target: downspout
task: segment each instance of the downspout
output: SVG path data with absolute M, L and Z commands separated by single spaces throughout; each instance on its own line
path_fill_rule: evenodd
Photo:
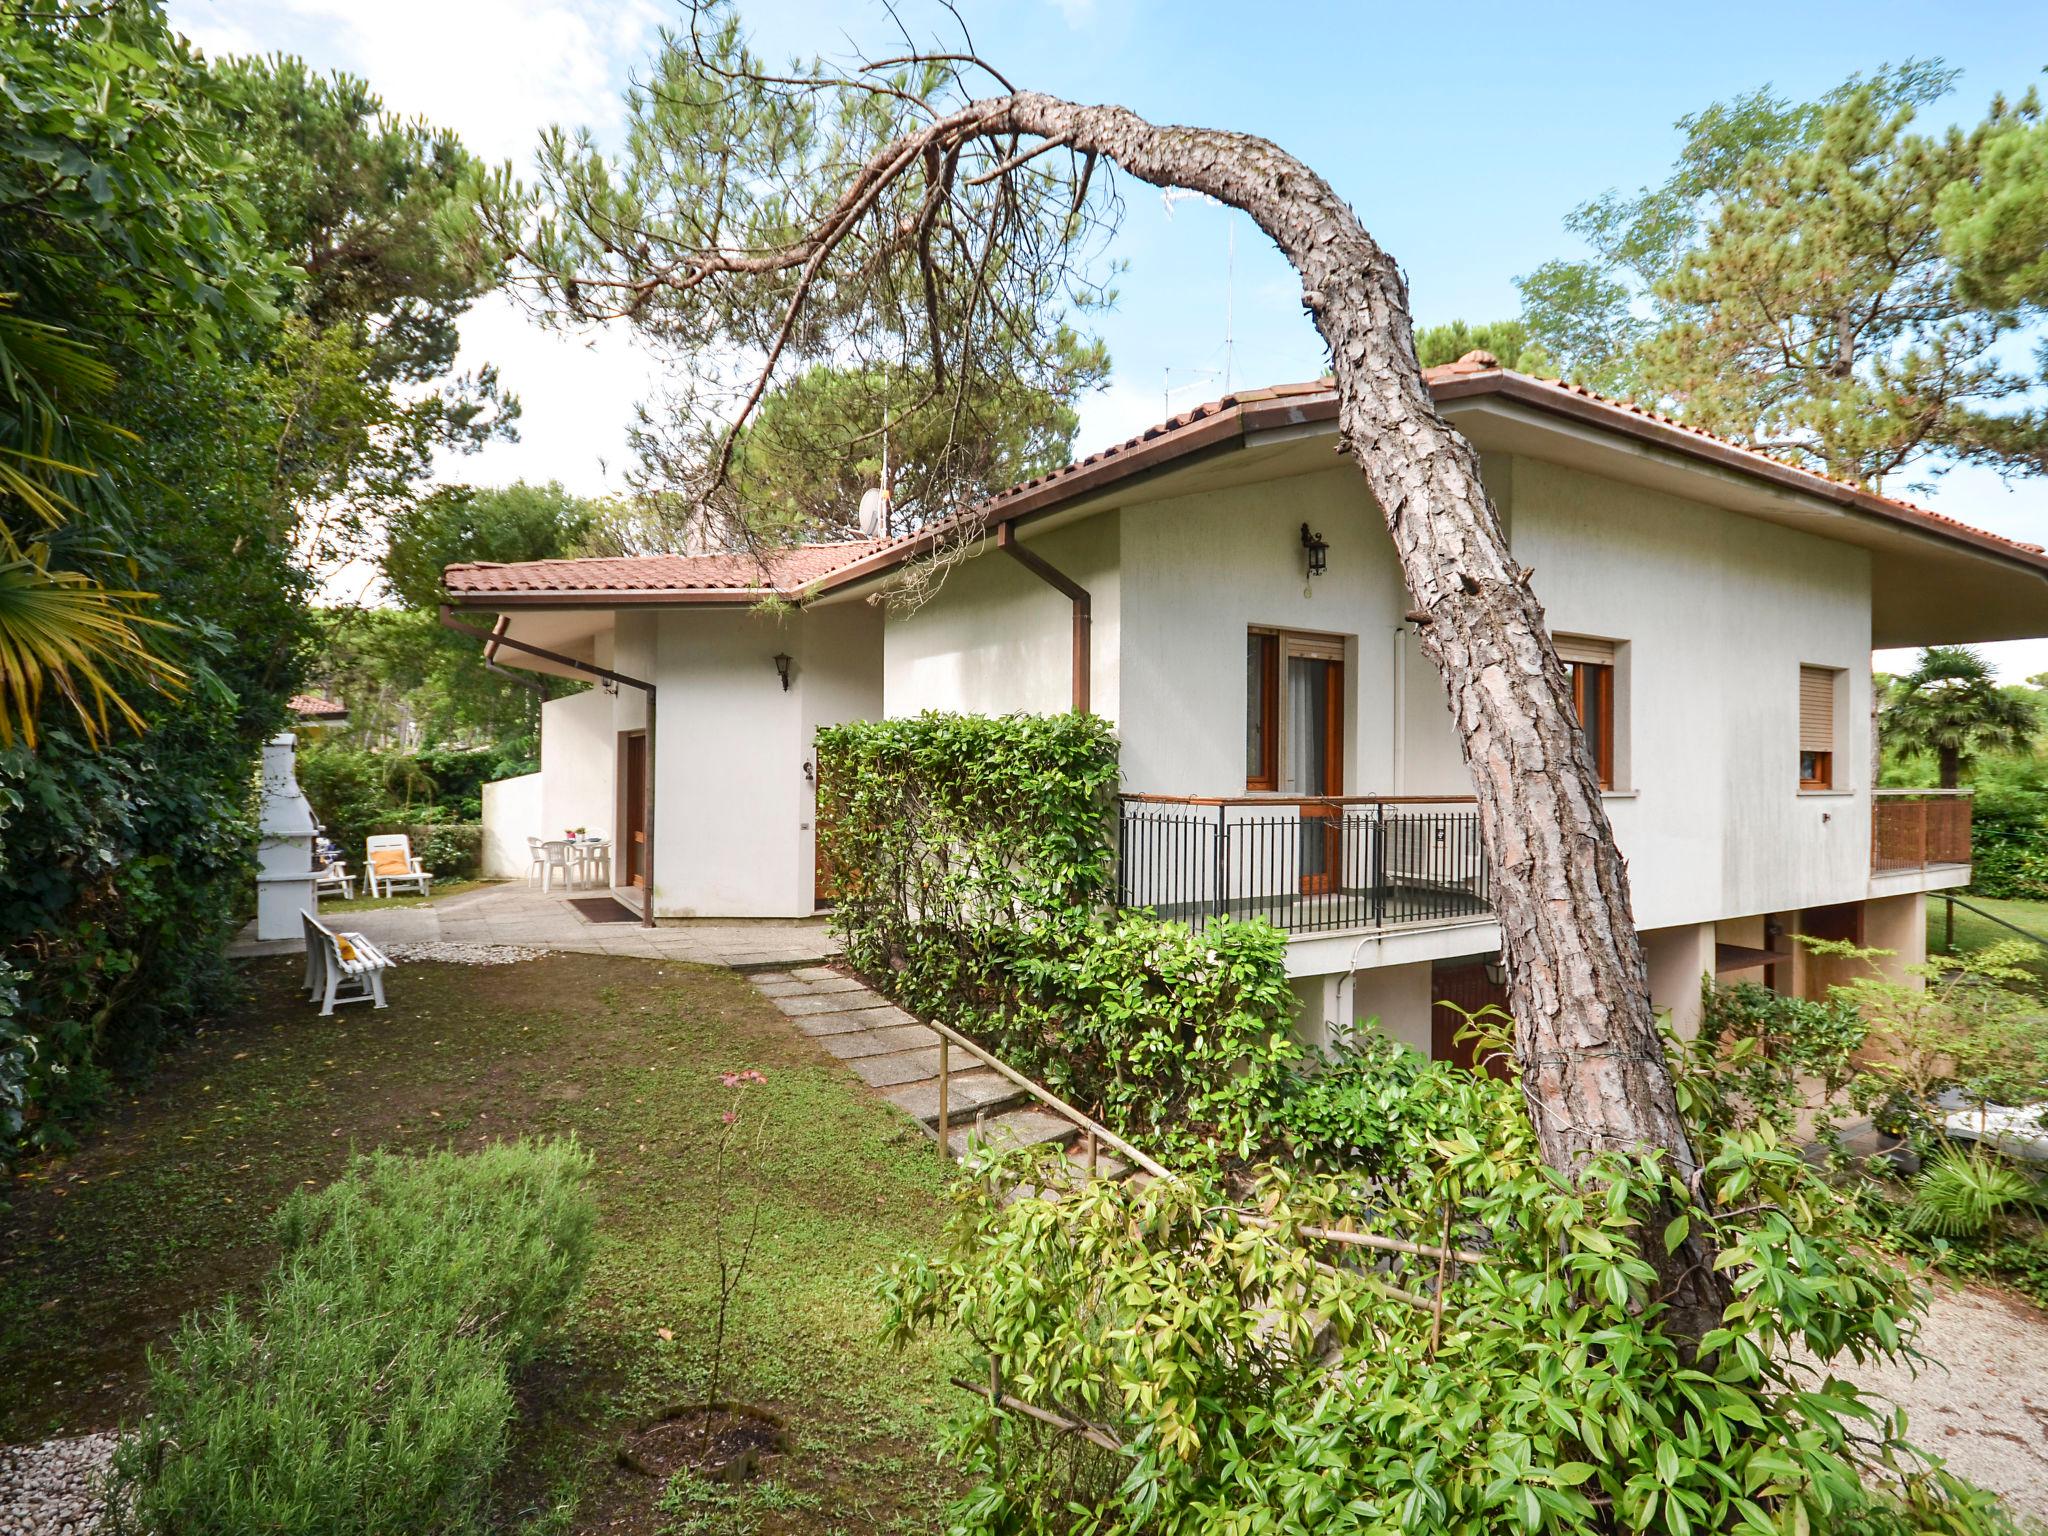
M 641 926 L 654 928 L 655 861 L 656 689 L 655 684 L 517 640 L 505 633 L 502 619 L 490 632 L 458 619 L 449 604 L 440 604 L 440 620 L 443 626 L 486 642 L 486 665 L 498 648 L 507 646 L 605 682 L 641 689 L 646 699 L 646 745 L 642 813 L 646 850 L 646 886 L 642 903 Z
M 1072 709 L 1077 714 L 1091 713 L 1092 627 L 1090 595 L 1086 589 L 1017 541 L 1012 522 L 1006 521 L 997 525 L 996 538 L 997 546 L 1042 580 L 1068 598 L 1072 606 Z

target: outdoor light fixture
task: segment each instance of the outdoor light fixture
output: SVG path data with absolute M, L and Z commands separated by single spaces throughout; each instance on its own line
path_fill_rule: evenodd
M 774 656 L 773 661 L 781 682 L 782 690 L 786 693 L 790 687 L 790 676 L 792 659 L 787 653 L 779 653 Z
M 1484 972 L 1487 980 L 1491 985 L 1498 986 L 1504 985 L 1506 980 L 1506 970 L 1504 965 L 1499 959 L 1485 963 Z
M 1307 574 L 1312 577 L 1324 574 L 1327 568 L 1328 543 L 1320 534 L 1311 532 L 1309 525 L 1304 522 L 1301 526 L 1301 545 L 1307 553 Z

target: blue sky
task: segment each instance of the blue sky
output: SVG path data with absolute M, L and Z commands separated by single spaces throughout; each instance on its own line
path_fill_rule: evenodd
M 1576 5 L 1219 4 L 1211 0 L 963 0 L 978 48 L 1020 83 L 1086 100 L 1117 101 L 1153 118 L 1234 127 L 1267 135 L 1327 176 L 1406 270 L 1419 323 L 1514 314 L 1514 277 L 1574 248 L 1560 221 L 1573 205 L 1604 190 L 1660 179 L 1676 152 L 1678 116 L 1763 83 L 1802 98 L 1883 63 L 1938 56 L 1964 72 L 1946 113 L 1974 119 L 1996 91 L 2017 96 L 2048 66 L 2048 6 L 1986 3 L 1742 4 L 1715 8 Z M 587 123 L 605 140 L 619 132 L 618 94 L 674 9 L 645 0 L 172 0 L 174 20 L 211 51 L 285 51 L 366 76 L 397 108 L 448 123 L 488 156 L 524 161 L 542 123 Z M 1082 452 L 1158 420 L 1170 370 L 1175 410 L 1221 392 L 1227 300 L 1234 309 L 1233 381 L 1241 385 L 1310 377 L 1322 369 L 1321 345 L 1297 306 L 1298 284 L 1272 248 L 1239 217 L 1234 280 L 1226 283 L 1228 213 L 1188 202 L 1167 213 L 1156 190 L 1125 182 L 1118 306 L 1096 320 L 1114 358 L 1114 381 L 1083 413 Z M 508 303 L 491 303 L 464 330 L 473 359 L 495 359 L 527 404 L 522 441 L 446 467 L 450 479 L 558 478 L 579 489 L 617 483 L 631 406 L 649 393 L 651 364 L 621 335 L 571 339 L 537 333 Z M 756 0 L 743 13 L 770 57 L 886 43 L 890 22 L 881 4 Z M 1920 500 L 2004 534 L 2048 543 L 2048 482 L 2005 487 L 1991 474 L 1958 472 Z M 2048 643 L 2000 651 L 2001 669 L 2016 677 L 2048 667 Z M 913 28 L 934 26 L 936 12 L 913 0 L 899 8 Z

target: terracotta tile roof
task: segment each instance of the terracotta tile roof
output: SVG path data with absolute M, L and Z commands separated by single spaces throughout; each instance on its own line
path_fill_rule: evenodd
M 827 573 L 878 548 L 872 541 L 796 546 L 757 558 L 750 554 L 667 555 L 552 560 L 509 564 L 481 562 L 448 566 L 443 585 L 455 597 L 529 593 L 729 593 L 793 595 Z
M 288 707 L 293 714 L 304 720 L 338 719 L 345 717 L 348 712 L 345 705 L 317 695 L 300 694 L 291 697 Z
M 1048 474 L 1030 479 L 919 530 L 890 540 L 804 545 L 770 554 L 763 563 L 748 555 L 667 556 L 451 566 L 444 582 L 456 601 L 500 595 L 642 595 L 705 601 L 829 588 L 885 572 L 962 529 L 1046 509 L 1127 476 L 1166 464 L 1215 444 L 1241 442 L 1246 431 L 1335 418 L 1335 381 L 1325 378 L 1242 391 L 1196 406 Z M 1976 546 L 2015 554 L 2047 567 L 2042 546 L 2004 538 L 1908 502 L 1868 491 L 1775 458 L 1639 405 L 1610 398 L 1566 381 L 1539 379 L 1504 369 L 1492 354 L 1476 351 L 1424 372 L 1425 381 L 1440 401 L 1496 392 L 1535 406 L 1594 421 L 1612 431 L 1643 425 L 1677 451 L 1689 452 Z

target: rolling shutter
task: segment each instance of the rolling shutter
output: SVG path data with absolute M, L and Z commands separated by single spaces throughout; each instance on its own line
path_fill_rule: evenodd
M 1827 668 L 1802 666 L 1800 670 L 1799 721 L 1799 748 L 1801 752 L 1833 752 L 1835 748 L 1834 704 L 1835 700 L 1835 671 Z
M 1552 637 L 1560 659 L 1568 665 L 1578 664 L 1614 665 L 1616 645 L 1612 641 L 1560 635 Z

